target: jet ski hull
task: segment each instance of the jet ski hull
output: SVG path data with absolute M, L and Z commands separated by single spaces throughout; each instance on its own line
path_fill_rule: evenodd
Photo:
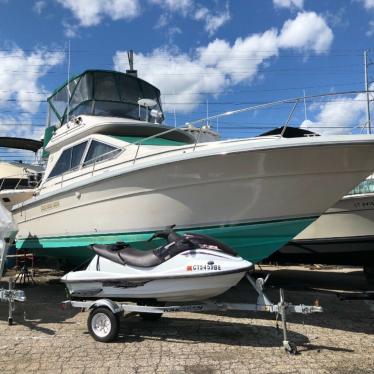
M 181 278 L 166 279 L 153 280 L 133 281 L 125 279 L 118 279 L 110 281 L 84 282 L 65 282 L 71 297 L 75 299 L 105 298 L 126 300 L 131 299 L 156 299 L 157 301 L 174 302 L 197 301 L 212 298 L 225 292 L 235 285 L 242 279 L 247 270 L 241 270 L 236 272 L 216 275 L 212 274 L 197 277 Z
M 71 297 L 77 299 L 107 298 L 127 300 L 154 299 L 158 301 L 182 302 L 208 299 L 220 295 L 238 283 L 252 266 L 251 263 L 237 256 L 232 256 L 221 252 L 206 250 L 199 250 L 182 253 L 154 267 L 145 268 L 119 264 L 102 257 L 95 256 L 85 271 L 69 272 L 60 280 L 65 283 Z

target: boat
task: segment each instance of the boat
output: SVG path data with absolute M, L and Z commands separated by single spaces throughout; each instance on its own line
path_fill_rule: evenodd
M 370 280 L 374 275 L 374 175 L 372 174 L 347 194 L 309 226 L 278 251 L 271 255 L 268 261 L 283 264 L 319 264 L 353 266 L 363 267 L 366 275 Z M 305 129 L 287 127 L 283 135 L 287 137 L 320 136 L 315 133 Z M 284 128 L 280 127 L 261 135 L 272 135 L 279 134 Z
M 280 263 L 321 264 L 334 265 L 357 266 L 363 267 L 368 278 L 373 278 L 374 274 L 374 179 L 370 176 L 329 209 L 317 220 L 270 257 L 269 261 Z
M 43 167 L 35 162 L 35 163 L 24 162 L 20 160 L 10 160 L 9 157 L 15 158 L 17 157 L 11 153 L 11 149 L 34 152 L 36 161 L 36 154 L 42 147 L 42 142 L 37 140 L 31 139 L 11 137 L 0 137 L 0 147 L 3 148 L 3 157 L 8 157 L 7 159 L 0 161 L 0 200 L 6 209 L 10 210 L 12 206 L 31 197 L 34 189 L 41 177 L 43 171 Z M 17 155 L 22 156 L 22 154 L 18 154 Z
M 271 255 L 309 225 L 371 172 L 374 159 L 374 136 L 363 135 L 286 138 L 281 135 L 271 135 L 252 138 L 199 142 L 196 136 L 180 128 L 169 127 L 163 124 L 164 117 L 158 89 L 131 73 L 96 70 L 88 70 L 66 82 L 48 98 L 49 126 L 46 130 L 51 136 L 44 149 L 49 155 L 44 176 L 31 198 L 13 207 L 12 211 L 19 228 L 16 244 L 18 248 L 33 250 L 36 254 L 61 258 L 73 263 L 79 263 L 93 257 L 89 244 L 112 244 L 120 240 L 143 250 L 152 248 L 146 239 L 153 233 L 171 224 L 176 224 L 176 231 L 209 235 L 235 249 L 242 258 L 255 263 Z
M 71 299 L 93 299 L 104 298 L 118 300 L 155 300 L 159 302 L 184 302 L 208 299 L 220 295 L 238 283 L 252 266 L 252 264 L 238 256 L 233 249 L 209 237 L 190 233 L 181 236 L 169 229 L 153 235 L 150 240 L 160 237 L 166 239 L 166 243 L 156 248 L 145 251 L 136 249 L 124 243 L 119 243 L 111 245 L 91 245 L 92 249 L 96 255 L 85 270 L 79 271 L 73 271 L 60 278 L 65 283 Z

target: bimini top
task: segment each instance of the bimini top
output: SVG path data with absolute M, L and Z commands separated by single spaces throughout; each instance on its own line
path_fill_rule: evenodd
M 0 147 L 16 149 L 28 150 L 36 153 L 42 146 L 43 142 L 38 140 L 32 139 L 23 138 L 9 137 L 0 137 Z
M 139 78 L 129 74 L 119 72 L 102 70 L 87 70 L 81 74 L 72 78 L 57 90 L 47 99 L 51 110 L 49 115 L 55 115 L 62 126 L 72 116 L 78 116 L 83 114 L 100 116 L 128 118 L 138 120 L 148 119 L 152 122 L 152 114 L 156 115 L 154 122 L 161 122 L 164 118 L 160 101 L 160 91 L 154 86 Z M 156 104 L 148 107 L 138 103 L 140 99 L 149 99 Z

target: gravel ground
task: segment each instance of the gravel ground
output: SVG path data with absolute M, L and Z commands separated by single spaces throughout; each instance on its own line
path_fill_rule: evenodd
M 360 289 L 369 289 L 361 273 L 350 269 L 313 270 L 297 267 L 290 269 L 268 266 L 264 270 L 272 273 L 270 286 L 285 285 L 287 300 L 296 303 L 311 304 L 317 297 L 325 312 L 308 316 L 290 315 L 288 326 L 291 340 L 297 343 L 300 353 L 295 356 L 287 355 L 281 347 L 282 337 L 276 326 L 274 315 L 263 313 L 184 313 L 166 314 L 158 322 L 146 322 L 135 316 L 121 320 L 120 338 L 112 343 L 97 343 L 88 334 L 86 325 L 87 313 L 76 310 L 61 310 L 58 303 L 66 298 L 63 285 L 58 282 L 57 274 L 45 271 L 38 276 L 36 286 L 26 288 L 27 302 L 17 307 L 14 326 L 7 326 L 7 304 L 0 304 L 0 373 L 34 372 L 41 373 L 192 373 L 246 373 L 250 372 L 271 373 L 374 373 L 374 306 L 362 301 L 342 301 L 337 298 L 335 290 L 353 291 Z M 255 301 L 255 295 L 244 281 L 221 298 L 231 301 Z M 275 301 L 278 295 L 275 289 L 269 288 L 269 296 Z

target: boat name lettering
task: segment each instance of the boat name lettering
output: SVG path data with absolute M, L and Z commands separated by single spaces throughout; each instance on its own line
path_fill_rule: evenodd
M 60 202 L 59 201 L 56 201 L 52 202 L 45 204 L 41 206 L 41 211 L 45 211 L 57 208 L 60 206 Z
M 367 202 L 355 202 L 354 205 L 355 208 L 359 208 L 374 207 L 374 201 L 369 201 Z
M 200 264 L 196 265 L 187 265 L 186 270 L 189 271 L 200 271 L 205 270 L 207 271 L 214 270 L 216 271 L 221 270 L 221 265 L 211 264 Z

